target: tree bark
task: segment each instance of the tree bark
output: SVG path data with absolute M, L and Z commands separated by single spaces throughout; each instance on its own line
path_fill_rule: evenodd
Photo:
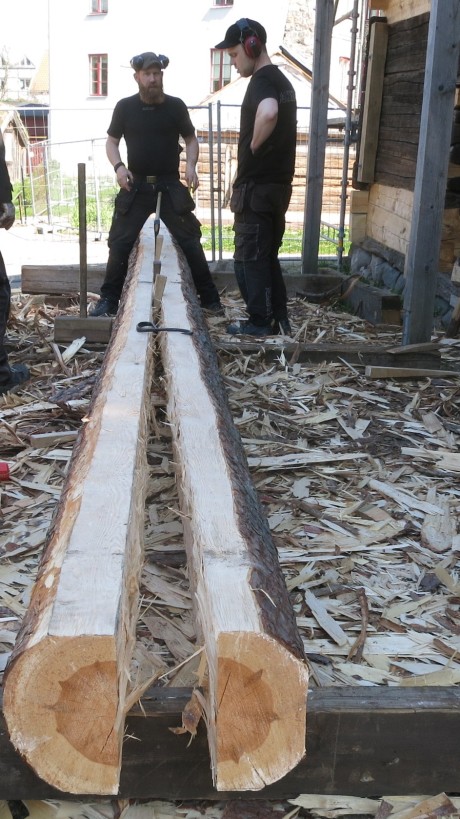
M 240 438 L 231 416 L 217 360 L 193 287 L 188 266 L 179 251 L 180 277 L 167 247 L 170 238 L 165 238 L 162 274 L 168 277 L 162 301 L 163 326 L 191 330 L 193 335 L 171 332 L 160 333 L 163 363 L 168 387 L 168 411 L 172 429 L 190 577 L 195 599 L 197 627 L 204 643 L 209 673 L 205 688 L 207 729 L 214 783 L 219 791 L 257 790 L 279 779 L 297 764 L 305 752 L 305 720 L 308 677 L 300 638 L 270 531 L 253 485 Z
M 147 472 L 146 455 L 149 397 L 153 360 L 151 336 L 136 331 L 137 322 L 150 318 L 153 287 L 153 225 L 144 228 L 144 239 L 131 255 L 129 275 L 117 319 L 88 417 L 76 443 L 56 515 L 51 528 L 30 604 L 7 670 L 4 685 L 4 712 L 12 743 L 39 776 L 54 787 L 69 793 L 116 794 L 118 790 L 124 720 L 124 705 L 138 606 L 138 582 L 143 552 L 144 492 Z

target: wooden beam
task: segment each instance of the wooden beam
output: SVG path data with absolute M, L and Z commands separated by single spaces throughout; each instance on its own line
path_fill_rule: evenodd
M 430 12 L 431 0 L 372 0 L 371 8 L 384 10 L 386 16 L 389 24 L 392 25 L 397 22 L 411 18 L 425 13 Z
M 206 649 L 207 675 L 205 690 L 207 729 L 213 775 L 217 790 L 257 790 L 281 778 L 299 762 L 305 752 L 305 713 L 308 675 L 301 640 L 272 537 L 251 478 L 241 439 L 232 419 L 215 352 L 196 296 L 188 268 L 183 261 L 181 274 L 168 252 L 162 262 L 162 274 L 167 277 L 161 308 L 163 326 L 187 330 L 190 334 L 165 332 L 159 335 L 168 396 L 168 415 L 172 433 L 190 581 L 194 595 L 197 632 Z M 164 248 L 172 241 L 165 236 Z
M 458 0 L 432 0 L 429 24 L 426 66 L 418 153 L 410 236 L 406 258 L 405 273 L 406 281 L 404 304 L 403 344 L 429 341 L 432 332 L 445 194 L 451 133 L 451 128 L 446 126 L 452 119 L 459 53 L 460 31 L 460 10 Z
M 108 316 L 94 317 L 90 316 L 86 317 L 64 315 L 62 316 L 56 316 L 54 323 L 54 341 L 64 343 L 72 341 L 83 336 L 84 336 L 87 342 L 107 344 L 111 335 L 114 319 Z
M 78 435 L 77 431 L 69 430 L 68 431 L 44 433 L 40 434 L 31 434 L 29 437 L 30 445 L 35 448 L 44 448 L 67 442 L 76 440 Z
M 21 269 L 21 292 L 34 295 L 39 294 L 74 294 L 80 291 L 80 265 L 23 265 Z M 87 291 L 98 294 L 104 278 L 106 266 L 102 264 L 87 265 Z
M 379 378 L 409 379 L 430 378 L 445 379 L 460 378 L 460 372 L 455 372 L 451 370 L 416 368 L 393 367 L 375 366 L 366 366 L 365 372 L 366 377 L 378 379 Z
M 124 704 L 138 608 L 138 581 L 142 560 L 149 394 L 153 364 L 151 337 L 136 331 L 138 321 L 149 319 L 153 293 L 153 223 L 144 228 L 137 256 L 133 256 L 115 328 L 88 416 L 72 453 L 69 470 L 32 593 L 30 605 L 20 631 L 4 678 L 4 712 L 12 742 L 41 778 L 61 790 L 76 793 L 115 794 L 118 790 L 124 722 Z
M 377 18 L 372 21 L 369 39 L 369 50 L 364 97 L 364 101 L 357 172 L 357 178 L 359 182 L 373 183 L 374 179 L 375 164 L 378 142 L 378 136 L 382 99 L 385 63 L 388 39 L 388 26 L 383 18 Z
M 275 799 L 294 798 L 302 793 L 348 795 L 375 798 L 390 794 L 398 795 L 458 793 L 458 761 L 460 750 L 460 687 L 336 687 L 310 690 L 308 696 L 308 725 L 307 756 L 280 781 L 251 794 L 251 799 Z M 182 714 L 191 696 L 190 689 L 151 688 L 127 717 L 119 795 L 123 799 L 165 799 L 172 800 L 242 798 L 238 793 L 217 793 L 213 787 L 206 731 L 202 723 L 195 738 L 191 744 L 187 735 L 175 735 L 171 729 L 182 725 Z M 0 707 L 0 799 L 62 799 L 63 794 L 40 779 L 22 759 L 9 742 Z
M 220 340 L 216 342 L 216 348 L 231 352 L 240 351 L 246 355 L 251 354 L 262 356 L 269 359 L 279 359 L 282 355 L 288 363 L 305 362 L 319 363 L 344 361 L 355 366 L 375 365 L 386 366 L 393 366 L 397 363 L 405 366 L 439 368 L 441 356 L 438 348 L 434 345 L 427 349 L 423 349 L 423 345 L 415 345 L 416 349 L 398 348 L 388 349 L 381 345 L 348 342 L 340 343 L 301 343 L 279 337 L 262 343 L 239 340 Z
M 79 268 L 74 265 L 37 265 L 33 266 L 23 266 L 21 289 L 23 293 L 34 295 L 44 294 L 48 296 L 55 295 L 76 294 L 79 290 Z M 211 263 L 212 277 L 218 289 L 237 290 L 237 285 L 233 270 L 227 268 L 227 261 Z M 300 264 L 298 260 L 283 260 L 282 264 L 287 290 L 290 295 L 295 294 L 296 290 L 305 286 L 305 278 L 297 272 Z M 315 277 L 309 277 L 309 287 L 311 287 L 313 278 L 317 279 L 318 292 L 341 280 L 345 281 L 347 277 L 329 269 L 324 269 Z M 105 266 L 94 266 L 93 277 L 93 285 L 97 285 L 95 292 L 99 292 L 104 276 Z

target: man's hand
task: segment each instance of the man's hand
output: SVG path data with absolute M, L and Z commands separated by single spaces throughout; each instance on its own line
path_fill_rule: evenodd
M 15 207 L 13 203 L 8 202 L 6 203 L 0 203 L 0 228 L 3 228 L 7 230 L 12 226 L 15 220 Z
M 185 178 L 187 186 L 192 193 L 198 188 L 199 184 L 199 180 L 194 165 L 187 163 L 185 173 Z
M 131 171 L 122 164 L 117 171 L 116 174 L 117 181 L 120 187 L 128 191 L 130 191 L 134 180 Z

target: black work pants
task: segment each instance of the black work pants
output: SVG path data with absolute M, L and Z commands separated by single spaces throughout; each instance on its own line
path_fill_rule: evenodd
M 10 284 L 7 274 L 3 258 L 0 252 L 0 385 L 9 381 L 11 374 L 11 369 L 8 363 L 8 357 L 6 353 L 4 343 L 10 308 L 11 291 Z
M 219 301 L 219 295 L 211 276 L 206 258 L 201 243 L 201 231 L 200 222 L 190 210 L 180 213 L 176 211 L 188 207 L 187 196 L 193 207 L 193 202 L 186 188 L 179 182 L 158 185 L 135 181 L 132 191 L 120 190 L 116 198 L 114 213 L 108 239 L 109 253 L 105 277 L 101 290 L 101 295 L 110 301 L 118 304 L 127 272 L 129 255 L 147 218 L 156 211 L 158 191 L 162 192 L 160 211 L 160 217 L 183 252 L 190 267 L 192 276 L 201 304 L 206 305 Z
M 285 217 L 292 191 L 291 185 L 274 183 L 256 184 L 250 182 L 235 189 L 233 193 L 231 206 L 234 212 L 234 230 L 235 234 L 234 269 L 239 288 L 246 305 L 251 322 L 259 326 L 269 325 L 273 318 L 282 319 L 287 318 L 287 295 L 278 255 L 285 229 Z

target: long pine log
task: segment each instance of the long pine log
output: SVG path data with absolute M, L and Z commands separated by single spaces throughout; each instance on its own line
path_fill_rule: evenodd
M 169 238 L 165 238 L 162 273 L 167 279 L 162 301 L 163 326 L 191 331 L 192 336 L 177 332 L 160 333 L 162 356 L 168 390 L 168 413 L 172 430 L 190 579 L 194 593 L 197 628 L 205 646 L 208 674 L 205 686 L 207 730 L 214 784 L 219 791 L 257 790 L 281 778 L 301 760 L 305 752 L 305 725 L 308 676 L 303 654 L 303 648 L 269 528 L 254 488 L 240 438 L 232 419 L 216 357 L 191 281 L 190 272 L 179 251 L 178 258 L 182 275 L 168 250 Z
M 124 720 L 124 704 L 138 608 L 138 580 L 142 561 L 144 500 L 147 471 L 146 454 L 149 396 L 153 363 L 152 343 L 148 335 L 136 332 L 136 323 L 150 318 L 153 290 L 153 223 L 144 229 L 144 240 L 130 258 L 130 270 L 121 305 L 87 419 L 75 445 L 60 501 L 50 531 L 29 607 L 8 666 L 4 683 L 4 713 L 13 745 L 41 778 L 56 788 L 69 793 L 114 794 L 118 793 Z

